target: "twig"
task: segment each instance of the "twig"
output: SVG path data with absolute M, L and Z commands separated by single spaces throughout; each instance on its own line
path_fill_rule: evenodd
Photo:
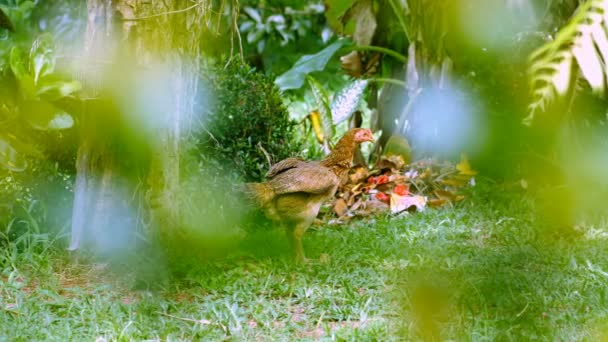
M 195 4 L 186 8 L 177 10 L 169 11 L 161 13 L 154 14 L 147 16 L 132 18 L 124 18 L 121 20 L 126 21 L 138 21 L 145 20 L 157 17 L 166 15 L 175 14 L 186 12 L 195 8 L 202 5 L 204 3 L 200 2 L 199 3 L 195 3 Z
M 233 29 L 237 36 L 238 40 L 239 47 L 239 51 L 241 62 L 244 62 L 244 54 L 243 50 L 242 39 L 240 34 L 240 30 L 239 30 L 237 21 L 239 13 L 239 5 L 238 0 L 234 0 L 234 4 L 233 5 L 234 9 L 233 24 Z
M 218 12 L 218 18 L 217 23 L 216 32 L 220 32 L 221 25 L 221 21 L 225 6 L 225 4 L 226 0 L 222 0 L 219 11 Z
M 261 143 L 262 142 L 258 142 L 258 148 L 262 151 L 265 156 L 269 167 L 273 166 L 272 165 L 271 158 L 269 154 L 263 147 Z
M 204 130 L 218 146 L 221 146 L 221 144 L 209 130 L 202 125 L 201 126 L 202 130 Z

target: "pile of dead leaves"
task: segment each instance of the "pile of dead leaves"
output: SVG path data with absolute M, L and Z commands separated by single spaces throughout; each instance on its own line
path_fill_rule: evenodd
M 455 203 L 465 198 L 459 193 L 463 187 L 474 185 L 477 172 L 473 170 L 465 156 L 461 156 L 461 161 L 457 164 L 430 159 L 414 162 L 406 165 L 401 156 L 393 155 L 381 159 L 372 170 L 362 166 L 358 166 L 352 169 L 347 183 L 340 188 L 331 207 L 332 215 L 337 216 L 330 220 L 334 223 L 344 222 L 356 217 L 365 217 L 381 213 L 389 213 L 396 214 L 408 212 L 422 211 L 429 207 L 439 207 Z

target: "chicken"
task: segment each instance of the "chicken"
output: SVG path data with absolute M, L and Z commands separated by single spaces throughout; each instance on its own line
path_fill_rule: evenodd
M 302 237 L 317 215 L 323 202 L 333 196 L 341 182 L 347 175 L 352 165 L 354 150 L 360 143 L 373 140 L 372 132 L 368 129 L 356 128 L 347 132 L 339 141 L 331 153 L 324 159 L 320 161 L 306 161 L 299 158 L 288 158 L 273 165 L 266 175 L 267 181 L 260 183 L 246 183 L 246 191 L 264 211 L 267 217 L 281 224 L 285 227 L 297 260 L 302 262 L 306 261 L 302 245 Z

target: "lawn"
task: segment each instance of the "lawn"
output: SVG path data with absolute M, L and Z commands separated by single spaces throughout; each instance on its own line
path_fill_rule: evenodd
M 345 225 L 318 226 L 305 236 L 305 249 L 313 262 L 306 265 L 293 265 L 288 255 L 285 238 L 280 231 L 266 230 L 246 237 L 240 249 L 225 258 L 203 261 L 174 277 L 159 276 L 156 286 L 139 286 L 136 274 L 141 274 L 136 263 L 113 267 L 84 256 L 70 255 L 51 241 L 59 238 L 30 234 L 28 243 L 12 243 L 2 247 L 0 289 L 0 340 L 14 341 L 45 340 L 317 340 L 468 340 L 600 340 L 608 324 L 608 227 L 600 222 L 582 224 L 567 235 L 540 226 L 535 218 L 533 201 L 524 194 L 502 193 L 492 188 L 481 188 L 453 208 L 430 210 L 412 215 L 361 220 Z M 152 274 L 164 275 L 163 266 L 151 267 Z

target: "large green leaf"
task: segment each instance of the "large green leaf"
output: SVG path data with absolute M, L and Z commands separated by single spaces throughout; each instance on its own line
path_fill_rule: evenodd
M 350 83 L 336 93 L 330 106 L 332 115 L 333 124 L 335 125 L 349 118 L 358 108 L 366 88 L 368 84 L 368 80 L 362 80 L 360 79 Z
M 306 78 L 312 90 L 313 95 L 317 104 L 320 116 L 324 134 L 325 139 L 330 140 L 333 136 L 335 132 L 335 127 L 333 123 L 331 111 L 329 103 L 329 97 L 327 93 L 321 84 L 315 79 L 311 76 L 307 76 Z
M 531 124 L 537 112 L 546 110 L 547 105 L 551 103 L 556 97 L 566 95 L 575 83 L 577 72 L 586 80 L 594 92 L 598 94 L 605 94 L 608 85 L 606 81 L 608 74 L 606 64 L 608 57 L 608 0 L 590 0 L 581 4 L 569 23 L 558 32 L 554 40 L 545 44 L 530 55 L 528 72 L 530 76 L 530 87 L 533 99 L 529 107 L 529 115 L 523 120 L 526 125 Z
M 338 40 L 314 55 L 305 55 L 300 58 L 291 69 L 276 78 L 275 83 L 281 90 L 295 89 L 299 88 L 303 85 L 307 75 L 312 72 L 323 70 L 332 56 L 333 56 L 335 52 L 348 42 L 345 40 Z
M 73 126 L 73 120 L 71 116 L 48 102 L 44 101 L 31 100 L 29 101 L 24 101 L 20 106 L 21 113 L 25 119 L 34 129 L 43 130 L 58 130 L 70 128 Z
M 0 136 L 0 165 L 7 169 L 18 172 L 24 170 L 27 166 L 27 161 L 4 139 Z

